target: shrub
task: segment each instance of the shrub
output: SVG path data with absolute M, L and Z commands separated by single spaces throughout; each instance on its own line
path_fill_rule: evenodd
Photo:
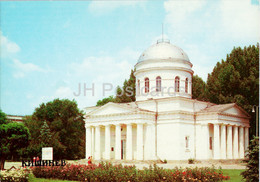
M 31 170 L 24 168 L 20 168 L 22 169 L 17 169 L 5 170 L 4 172 L 4 170 L 0 172 L 0 181 L 3 182 L 28 182 L 30 171 Z
M 184 168 L 186 169 L 177 168 L 170 170 L 161 168 L 156 165 L 145 168 L 142 170 L 138 170 L 135 166 L 131 166 L 113 165 L 109 163 L 101 163 L 97 165 L 79 165 L 69 164 L 65 166 L 57 166 L 33 167 L 32 171 L 36 178 L 54 178 L 63 180 L 86 181 L 100 181 L 104 182 L 117 181 L 145 182 L 156 181 L 212 181 L 220 181 L 229 179 L 228 175 L 224 177 L 222 172 L 213 168 Z
M 247 165 L 247 169 L 243 172 L 241 174 L 246 181 L 249 182 L 259 181 L 259 137 L 254 137 L 250 142 L 249 148 L 247 152 L 248 152 L 246 156 L 247 158 L 248 156 Z
M 188 160 L 189 165 L 190 164 L 194 164 L 195 160 L 191 158 L 189 159 Z

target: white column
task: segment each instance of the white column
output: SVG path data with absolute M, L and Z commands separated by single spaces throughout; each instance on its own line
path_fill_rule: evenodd
M 117 125 L 116 125 L 115 140 L 115 159 L 117 160 L 121 160 L 121 125 L 119 124 Z
M 91 142 L 91 150 L 92 148 L 91 152 L 91 156 L 94 156 L 95 148 L 95 129 L 93 126 L 92 129 L 91 136 L 92 134 L 91 139 L 92 139 Z
M 244 157 L 244 127 L 240 126 L 242 127 L 239 127 L 239 158 L 243 159 Z
M 214 124 L 214 136 L 213 151 L 213 155 L 214 159 L 220 159 L 220 139 L 219 130 L 219 126 L 218 124 Z
M 202 128 L 203 127 L 202 125 L 198 123 L 198 125 L 197 123 L 195 127 L 196 131 L 196 136 L 194 144 L 196 148 L 196 153 L 194 157 L 194 159 L 202 159 L 205 154 L 204 152 L 206 151 L 203 149 L 203 145 L 206 143 L 202 142 L 205 137 L 205 133 L 202 132 L 204 132 Z
M 87 160 L 89 156 L 90 158 L 92 151 L 91 145 L 92 141 L 92 139 L 91 135 L 92 137 L 91 131 L 91 127 L 87 126 L 86 127 L 86 136 L 85 134 L 86 138 L 86 158 Z
M 137 160 L 143 160 L 143 125 L 142 123 L 138 123 L 137 126 Z
M 234 159 L 238 159 L 239 158 L 238 153 L 238 127 L 236 126 L 234 126 L 233 141 L 233 157 Z
M 221 159 L 226 159 L 226 125 L 222 124 L 221 127 Z
M 131 160 L 133 159 L 133 155 L 132 150 L 133 152 L 132 147 L 132 126 L 131 124 L 127 124 L 127 129 L 126 133 L 127 131 L 126 144 L 126 158 L 127 160 Z
M 101 154 L 100 151 L 100 126 L 96 126 L 95 129 L 96 130 L 95 135 L 95 160 L 100 160 L 101 155 L 99 154 Z
M 189 92 L 187 93 L 192 94 L 192 80 L 189 80 Z
M 210 157 L 209 153 L 210 155 L 210 148 L 209 150 L 210 145 L 209 140 L 210 137 L 209 124 L 203 126 L 205 133 L 205 137 L 203 141 L 205 142 L 205 147 L 204 145 L 205 149 L 205 159 L 209 159 Z
M 110 129 L 110 125 L 106 125 L 105 128 L 105 159 L 109 160 L 110 158 L 110 149 L 111 151 L 110 147 L 111 148 L 110 144 L 111 142 Z
M 233 133 L 232 135 L 232 127 L 233 126 L 229 125 L 227 127 L 227 159 L 232 159 L 233 157 L 233 150 L 232 137 Z
M 249 128 L 247 127 L 245 127 L 245 151 L 248 150 L 249 142 Z M 246 153 L 247 155 L 247 152 Z

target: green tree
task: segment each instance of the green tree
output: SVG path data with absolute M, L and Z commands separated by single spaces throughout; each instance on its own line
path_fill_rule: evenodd
M 51 131 L 46 121 L 44 121 L 42 127 L 41 125 L 40 133 L 40 137 L 39 135 L 40 141 L 40 143 L 43 145 L 41 146 L 47 147 L 52 146 L 52 139 L 53 139 Z
M 24 126 L 25 125 L 21 123 L 9 122 L 5 118 L 4 114 L 0 109 L 0 117 L 2 121 L 1 121 L 0 128 L 0 170 L 3 170 L 5 161 L 7 158 L 17 154 L 20 149 L 28 146 L 30 135 L 28 128 Z
M 207 97 L 209 101 L 218 104 L 232 103 L 236 103 L 250 114 L 252 118 L 250 122 L 251 127 L 250 132 L 250 137 L 256 132 L 255 125 L 255 115 L 251 111 L 253 105 L 258 105 L 259 101 L 259 44 L 251 46 L 247 47 L 243 49 L 239 47 L 232 50 L 232 51 L 227 57 L 225 61 L 218 62 L 214 68 L 212 73 L 208 75 L 207 84 Z
M 117 94 L 115 100 L 115 102 L 120 103 L 131 102 L 135 101 L 136 91 L 135 93 L 136 83 L 136 77 L 134 75 L 134 71 L 136 70 L 131 70 L 131 73 L 129 79 L 124 81 L 123 87 L 121 89 L 118 85 L 117 90 Z
M 3 110 L 0 109 L 0 124 L 4 124 L 8 123 L 8 120 L 5 113 L 1 111 Z
M 203 101 L 206 101 L 207 100 L 206 91 L 206 83 L 197 75 L 196 75 L 192 77 L 192 98 L 195 99 Z
M 32 116 L 25 119 L 26 124 L 35 138 L 33 138 L 31 148 L 35 147 L 36 148 L 40 149 L 39 145 L 40 146 L 45 145 L 42 141 L 43 136 L 51 135 L 52 139 L 51 144 L 54 150 L 54 159 L 75 159 L 84 158 L 85 150 L 85 131 L 84 122 L 83 111 L 79 110 L 76 101 L 71 101 L 67 99 L 59 100 L 61 99 L 56 99 L 47 103 L 43 103 L 37 108 L 35 110 Z M 51 131 L 49 132 L 45 131 L 45 134 L 42 130 L 44 129 L 44 120 Z M 42 131 L 40 135 L 39 134 Z
M 248 157 L 247 164 L 247 169 L 243 172 L 241 174 L 246 181 L 249 182 L 254 182 L 259 181 L 259 139 L 258 137 L 254 137 L 250 142 L 249 148 L 246 157 Z
M 98 100 L 97 104 L 95 105 L 97 106 L 101 106 L 107 104 L 109 102 L 115 102 L 115 98 L 112 96 L 110 96 L 101 100 Z

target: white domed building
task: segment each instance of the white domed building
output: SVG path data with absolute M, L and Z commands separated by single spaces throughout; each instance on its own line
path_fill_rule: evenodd
M 169 160 L 185 160 L 192 158 L 197 160 L 220 159 L 243 159 L 249 142 L 249 115 L 241 108 L 234 103 L 219 105 L 192 99 L 192 77 L 193 73 L 192 66 L 187 54 L 180 48 L 169 43 L 169 41 L 163 40 L 153 45 L 143 52 L 135 66 L 136 70 L 135 74 L 136 78 L 136 101 L 129 103 L 107 103 L 106 105 L 98 107 L 89 107 L 85 108 L 86 145 L 86 158 L 92 155 L 95 160 Z

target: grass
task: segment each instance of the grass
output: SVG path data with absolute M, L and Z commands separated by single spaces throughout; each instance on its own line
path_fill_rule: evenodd
M 34 175 L 31 174 L 29 178 L 29 182 L 73 182 L 71 181 L 66 180 L 52 179 L 39 178 L 35 178 Z
M 243 178 L 241 178 L 243 177 L 239 174 L 245 170 L 241 169 L 222 169 L 224 175 L 226 175 L 230 176 L 230 180 L 228 181 L 233 182 L 241 182 Z

